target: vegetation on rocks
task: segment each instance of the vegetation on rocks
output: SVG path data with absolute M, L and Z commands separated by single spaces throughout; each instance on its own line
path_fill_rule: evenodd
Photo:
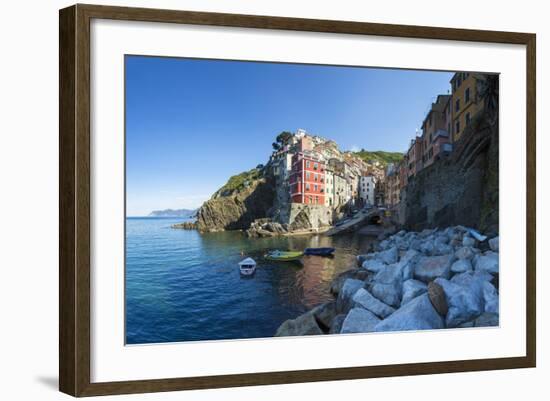
M 253 185 L 255 181 L 261 179 L 263 176 L 263 171 L 262 166 L 257 166 L 259 167 L 241 173 L 230 177 L 225 185 L 224 185 L 217 191 L 213 194 L 212 198 L 224 197 L 225 196 L 230 196 L 241 191 L 250 186 Z
M 369 151 L 362 149 L 358 152 L 353 153 L 359 157 L 365 162 L 370 163 L 378 162 L 384 166 L 384 167 L 391 163 L 399 163 L 402 159 L 404 155 L 400 152 L 374 151 Z

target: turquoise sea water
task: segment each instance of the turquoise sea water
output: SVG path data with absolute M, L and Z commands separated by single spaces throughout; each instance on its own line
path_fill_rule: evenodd
M 168 218 L 126 218 L 126 343 L 134 344 L 186 341 L 271 337 L 282 322 L 332 298 L 329 292 L 330 281 L 339 273 L 355 266 L 355 255 L 366 251 L 372 242 L 370 238 L 358 236 L 327 237 L 323 236 L 307 236 L 249 239 L 239 232 L 200 234 L 196 231 L 175 229 L 169 226 L 183 220 Z M 302 263 L 277 263 L 264 260 L 262 256 L 271 249 L 294 250 L 322 246 L 336 247 L 335 258 L 305 256 Z M 258 261 L 257 271 L 252 278 L 240 277 L 237 263 L 244 258 L 241 253 Z

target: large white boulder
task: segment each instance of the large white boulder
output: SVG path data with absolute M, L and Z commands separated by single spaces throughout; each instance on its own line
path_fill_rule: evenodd
M 452 264 L 451 268 L 451 272 L 454 273 L 462 273 L 473 270 L 472 265 L 469 259 L 458 259 Z
M 447 301 L 448 310 L 446 317 L 446 323 L 447 327 L 457 327 L 461 324 L 474 319 L 484 312 L 484 302 L 482 286 L 485 281 L 481 280 L 472 281 L 471 285 L 467 286 L 454 283 L 445 279 L 439 278 L 434 281 L 442 287 Z
M 374 329 L 378 332 L 389 331 L 420 330 L 427 329 L 441 329 L 445 327 L 444 320 L 437 312 L 430 301 L 426 293 L 415 298 L 397 310 L 391 315 L 376 325 Z
M 492 251 L 497 252 L 499 252 L 499 238 L 498 236 L 493 238 L 488 241 L 490 247 Z
M 484 304 L 484 311 L 490 313 L 499 313 L 499 295 L 495 287 L 488 281 L 483 281 L 482 288 L 483 292 Z
M 499 271 L 499 255 L 500 254 L 490 251 L 478 256 L 474 259 L 474 267 L 476 271 L 480 271 L 489 273 L 493 274 L 497 274 Z
M 351 309 L 344 320 L 342 326 L 340 333 L 344 334 L 347 333 L 362 333 L 373 332 L 375 327 L 380 321 L 373 313 L 366 309 L 360 307 L 356 307 Z
M 378 252 L 375 257 L 383 262 L 387 264 L 392 264 L 397 262 L 398 260 L 398 256 L 399 256 L 397 247 L 394 246 L 386 250 Z
M 386 268 L 387 264 L 378 259 L 368 259 L 363 262 L 362 267 L 368 271 L 376 273 Z
M 465 259 L 470 260 L 474 257 L 476 253 L 475 254 L 474 248 L 470 247 L 461 247 L 457 249 L 455 253 L 455 257 L 459 259 Z
M 396 281 L 392 283 L 387 283 L 373 282 L 369 285 L 369 289 L 370 293 L 380 300 L 386 304 L 396 308 L 400 306 L 401 300 L 402 290 L 402 286 L 400 281 Z
M 393 313 L 395 309 L 384 303 L 372 295 L 370 292 L 363 288 L 360 288 L 355 294 L 353 298 L 354 303 L 356 307 L 358 306 L 370 311 L 376 315 L 381 318 L 385 318 Z
M 427 285 L 419 280 L 410 279 L 403 282 L 401 306 L 402 306 L 409 302 L 418 296 L 422 294 L 427 292 Z
M 358 290 L 364 286 L 364 282 L 356 279 L 349 278 L 344 281 L 344 283 L 338 295 L 336 302 L 336 313 L 346 313 L 353 305 L 353 297 Z
M 455 255 L 449 254 L 448 255 L 434 256 L 425 256 L 418 259 L 414 269 L 414 278 L 427 283 L 439 277 L 449 278 L 451 266 Z

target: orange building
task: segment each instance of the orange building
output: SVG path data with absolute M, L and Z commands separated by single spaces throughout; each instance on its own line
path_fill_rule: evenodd
M 468 125 L 472 119 L 483 107 L 483 101 L 479 98 L 477 80 L 484 80 L 484 76 L 480 74 L 464 72 L 459 72 L 454 74 L 451 80 L 452 92 L 451 106 L 452 116 L 452 141 L 454 142 L 458 140 L 463 132 L 464 128 Z
M 318 153 L 308 150 L 304 150 L 295 154 L 292 159 L 292 168 L 290 176 L 290 182 L 291 202 L 298 203 L 321 205 L 325 205 L 325 163 L 323 159 Z

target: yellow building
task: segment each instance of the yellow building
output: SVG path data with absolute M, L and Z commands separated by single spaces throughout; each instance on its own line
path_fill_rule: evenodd
M 472 119 L 483 107 L 483 102 L 478 93 L 478 85 L 477 81 L 485 77 L 481 74 L 463 72 L 459 72 L 454 74 L 451 80 L 452 92 L 451 104 L 452 126 L 452 141 L 454 142 L 458 140 L 463 132 L 465 127 L 469 125 Z

